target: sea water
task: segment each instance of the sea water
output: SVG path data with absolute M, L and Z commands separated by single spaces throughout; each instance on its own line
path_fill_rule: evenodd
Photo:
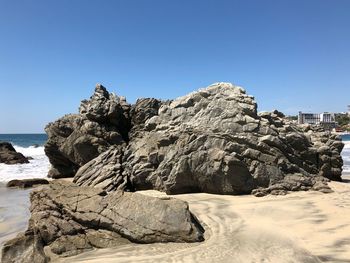
M 44 152 L 44 145 L 47 139 L 46 134 L 0 134 L 0 141 L 6 141 L 11 143 L 17 151 L 22 153 L 25 156 L 33 158 L 26 164 L 21 164 L 7 165 L 0 162 L 0 247 L 7 240 L 14 237 L 19 232 L 25 230 L 30 214 L 29 209 L 29 194 L 32 189 L 20 190 L 22 189 L 9 189 L 5 187 L 5 183 L 13 179 L 38 178 L 43 178 L 47 177 L 48 172 L 50 165 L 47 157 Z
M 14 179 L 39 178 L 43 178 L 47 177 L 48 172 L 50 165 L 47 157 L 44 151 L 44 145 L 47 139 L 47 134 L 0 134 L 0 141 L 5 141 L 9 142 L 13 145 L 17 152 L 21 152 L 24 156 L 33 158 L 26 164 L 19 164 L 9 165 L 0 163 L 0 183 L 4 183 Z
M 346 134 L 348 135 L 342 135 L 342 138 L 343 142 L 345 145 L 342 152 L 342 156 L 344 164 L 343 165 L 343 173 L 346 174 L 350 174 L 350 134 Z

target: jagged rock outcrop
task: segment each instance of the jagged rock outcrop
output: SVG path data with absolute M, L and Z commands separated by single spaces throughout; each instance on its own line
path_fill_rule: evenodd
M 27 158 L 22 154 L 16 151 L 10 142 L 0 142 L 0 163 L 11 164 L 20 164 L 29 163 L 28 158 Z
M 287 120 L 280 111 L 257 113 L 257 105 L 253 97 L 246 94 L 245 90 L 228 83 L 216 83 L 206 88 L 177 99 L 165 102 L 154 99 L 141 99 L 131 106 L 121 106 L 125 117 L 123 123 L 127 123 L 128 137 L 121 143 L 99 143 L 101 149 L 79 163 L 79 154 L 73 155 L 70 159 L 75 165 L 76 176 L 74 180 L 79 185 L 99 186 L 108 191 L 122 189 L 131 191 L 143 189 L 156 189 L 172 194 L 192 192 L 203 192 L 225 194 L 244 194 L 283 193 L 296 190 L 321 189 L 328 191 L 325 185 L 328 179 L 340 180 L 342 161 L 340 154 L 343 146 L 340 138 L 318 127 L 301 126 Z M 88 111 L 94 112 L 92 119 L 100 121 L 108 121 L 110 108 L 109 104 L 94 103 L 95 107 L 87 107 L 84 102 L 79 118 L 85 118 Z M 65 156 L 67 151 L 60 150 Z
M 190 212 L 186 202 L 172 198 L 161 199 L 136 193 L 130 193 L 119 191 L 108 194 L 100 188 L 88 187 L 79 187 L 75 184 L 58 180 L 50 183 L 50 185 L 39 190 L 34 190 L 31 194 L 31 215 L 27 232 L 4 244 L 1 262 L 8 263 L 15 259 L 20 259 L 15 262 L 30 262 L 30 256 L 38 258 L 37 262 L 46 262 L 51 253 L 62 256 L 74 255 L 93 248 L 113 247 L 131 242 L 143 243 L 164 242 L 195 242 L 203 240 L 203 229 L 196 219 Z
M 166 104 L 168 102 L 163 102 L 159 100 L 152 98 L 141 98 L 143 99 L 138 99 L 135 104 L 131 106 L 130 115 L 132 126 L 134 129 L 138 129 L 143 128 L 146 121 L 154 116 L 158 115 L 158 111 L 162 104 Z
M 126 101 L 125 97 L 119 97 L 114 94 L 107 91 L 106 88 L 99 84 L 96 85 L 95 92 L 89 100 L 84 100 L 82 101 L 79 109 L 79 113 L 84 116 L 91 121 L 94 121 L 105 126 L 109 126 L 114 128 L 122 137 L 123 141 L 128 141 L 128 133 L 130 129 L 130 122 L 129 117 L 130 105 Z
M 133 191 L 134 189 L 130 181 L 130 177 L 124 171 L 123 161 L 125 149 L 125 145 L 120 146 L 115 146 L 111 147 L 100 155 L 87 163 L 80 168 L 74 177 L 74 182 L 83 186 L 88 185 L 101 187 L 109 191 L 117 189 L 124 189 Z M 134 105 L 132 105 L 130 112 L 131 126 L 132 128 L 129 133 L 129 137 L 133 138 L 137 135 L 139 131 L 142 131 L 147 120 L 157 115 L 159 109 L 162 104 L 166 103 L 156 99 L 150 98 L 146 98 L 142 99 L 138 99 Z
M 217 83 L 207 88 L 172 101 L 169 105 L 163 105 L 159 110 L 159 114 L 148 120 L 145 124 L 145 130 L 136 137 L 131 140 L 124 155 L 124 173 L 128 173 L 135 188 L 137 189 L 154 188 L 172 194 L 191 192 L 204 192 L 224 194 L 245 194 L 250 193 L 255 189 L 263 188 L 268 189 L 272 186 L 275 191 L 278 187 L 281 191 L 292 190 L 310 189 L 318 181 L 326 181 L 318 176 L 321 166 L 319 159 L 320 155 L 317 151 L 321 145 L 314 144 L 301 128 L 283 119 L 284 115 L 276 111 L 270 114 L 257 114 L 257 105 L 253 97 L 246 94 L 244 89 L 225 83 Z M 300 174 L 298 182 L 287 179 L 296 174 Z M 333 159 L 341 160 L 339 148 Z M 337 138 L 328 138 L 332 143 Z M 332 167 L 337 166 L 337 162 L 333 162 Z M 329 177 L 333 176 L 332 172 Z
M 80 167 L 108 149 L 112 145 L 124 145 L 128 140 L 128 133 L 130 129 L 130 122 L 129 117 L 130 105 L 126 103 L 125 98 L 116 96 L 112 93 L 108 93 L 104 86 L 98 84 L 95 89 L 95 92 L 91 98 L 82 102 L 79 110 L 80 114 L 69 114 L 54 122 L 48 124 L 45 130 L 48 135 L 48 140 L 45 146 L 45 152 L 53 166 L 49 172 L 49 177 L 56 178 L 69 177 L 73 177 Z
M 343 161 L 340 154 L 344 146 L 339 136 L 335 134 L 331 134 L 323 130 L 322 127 L 314 127 L 309 125 L 305 125 L 303 129 L 309 137 L 317 151 L 317 162 L 319 170 L 320 175 L 329 179 L 337 181 L 341 181 L 341 177 L 342 171 Z
M 94 159 L 90 161 L 80 168 L 74 178 L 74 182 L 82 186 L 94 186 L 103 188 L 107 191 L 118 190 L 133 190 L 133 188 L 129 177 L 123 174 L 123 153 L 124 149 L 120 147 L 116 146 L 111 148 L 104 152 Z

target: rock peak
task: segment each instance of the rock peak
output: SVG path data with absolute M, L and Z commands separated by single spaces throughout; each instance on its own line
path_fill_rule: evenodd
M 109 98 L 109 92 L 107 90 L 102 84 L 98 83 L 97 83 L 95 87 L 95 91 L 94 95 L 98 95 L 98 97 L 103 96 L 101 97 Z
M 227 88 L 231 88 L 236 86 L 232 83 L 228 82 L 216 82 L 210 85 L 209 86 L 209 87 L 214 86 L 219 86 L 225 88 L 223 87 Z
M 246 94 L 246 90 L 244 88 L 240 87 L 228 82 L 216 82 L 201 90 L 210 90 L 213 92 L 221 92 L 226 90 L 236 93 Z

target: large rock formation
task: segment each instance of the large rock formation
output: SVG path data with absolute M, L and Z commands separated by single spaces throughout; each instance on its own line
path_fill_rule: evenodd
M 5 142 L 0 142 L 0 163 L 11 164 L 18 164 L 29 163 L 28 158 L 27 158 L 22 154 L 16 151 L 12 145 L 11 143 Z
M 140 194 L 117 191 L 108 195 L 101 188 L 81 187 L 71 183 L 59 180 L 51 182 L 49 186 L 31 192 L 31 216 L 27 231 L 16 238 L 5 243 L 2 254 L 2 262 L 47 262 L 50 255 L 71 256 L 93 248 L 100 248 L 111 247 L 129 243 L 130 241 L 140 243 L 169 242 L 195 242 L 203 240 L 203 229 L 189 210 L 186 202 L 172 198 L 161 199 Z
M 107 141 L 101 132 L 93 137 L 99 142 L 94 144 L 90 140 L 85 140 L 87 147 L 95 145 L 86 158 L 79 158 L 84 152 L 71 137 L 78 141 L 85 137 L 80 124 L 76 127 L 79 136 L 70 135 L 63 138 L 64 143 L 56 143 L 56 139 L 61 137 L 53 135 L 55 129 L 59 134 L 62 129 L 51 124 L 47 129 L 52 148 L 57 149 L 54 153 L 47 151 L 51 160 L 63 156 L 73 164 L 72 174 L 77 171 L 74 181 L 79 185 L 88 185 L 101 187 L 109 191 L 120 189 L 133 191 L 143 189 L 156 189 L 172 194 L 192 192 L 203 192 L 225 194 L 244 194 L 253 193 L 257 195 L 263 195 L 267 193 L 283 194 L 287 191 L 315 189 L 326 192 L 330 190 L 325 185 L 328 179 L 341 180 L 342 159 L 340 155 L 343 145 L 340 138 L 317 127 L 300 126 L 285 119 L 283 114 L 277 111 L 257 113 L 257 105 L 253 97 L 246 94 L 245 90 L 228 83 L 216 83 L 206 88 L 171 101 L 164 102 L 154 99 L 141 99 L 131 106 L 123 100 L 112 100 L 120 111 L 118 115 L 110 115 L 110 95 L 104 90 L 101 102 L 96 103 L 93 95 L 90 104 L 95 106 L 87 107 L 84 101 L 80 115 L 76 115 L 71 122 L 82 119 L 95 125 L 88 134 L 104 128 L 105 122 L 112 123 L 122 138 L 119 142 Z M 51 162 L 55 170 L 60 162 Z
M 270 189 L 266 192 L 283 193 L 287 190 L 306 190 L 325 181 L 320 175 L 332 179 L 339 179 L 342 163 L 340 155 L 342 144 L 339 139 L 325 132 L 316 132 L 305 129 L 285 120 L 283 114 L 276 111 L 272 113 L 257 113 L 257 106 L 253 97 L 249 96 L 242 88 L 225 83 L 218 83 L 207 88 L 172 101 L 169 105 L 163 105 L 159 110 L 159 114 L 146 121 L 144 130 L 131 139 L 124 155 L 124 173 L 131 178 L 134 188 L 138 189 L 153 188 L 172 194 L 191 192 L 204 192 L 224 194 L 246 194 L 261 188 Z
M 108 149 L 112 145 L 122 145 L 128 143 L 128 132 L 130 129 L 130 122 L 129 117 L 130 105 L 126 103 L 125 98 L 119 97 L 112 93 L 108 93 L 102 85 L 97 85 L 94 93 L 90 100 L 83 100 L 79 110 L 80 114 L 72 114 L 66 115 L 53 123 L 49 123 L 45 129 L 48 135 L 48 140 L 45 146 L 45 152 L 53 166 L 49 172 L 49 177 L 56 178 L 69 177 L 73 177 L 79 168 L 86 163 Z

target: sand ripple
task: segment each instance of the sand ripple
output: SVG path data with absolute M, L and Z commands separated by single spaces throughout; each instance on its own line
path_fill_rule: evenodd
M 189 202 L 191 210 L 195 213 L 206 229 L 206 242 L 191 244 L 181 244 L 173 243 L 163 244 L 129 245 L 117 248 L 92 251 L 75 257 L 63 260 L 61 262 L 188 262 L 258 262 L 262 263 L 273 262 L 322 262 L 316 257 L 303 247 L 301 241 L 292 229 L 286 229 L 278 223 L 279 219 L 283 221 L 295 220 L 300 223 L 307 208 L 312 207 L 310 203 L 300 202 L 300 198 L 291 196 L 289 198 L 277 197 L 257 198 L 250 196 L 239 197 L 231 196 L 223 196 L 204 194 L 189 194 L 175 196 Z M 313 206 L 308 219 L 311 224 L 317 224 L 319 210 Z M 301 203 L 294 208 L 296 202 Z M 288 207 L 289 202 L 292 206 Z
M 237 262 L 266 263 L 270 262 L 283 263 L 311 263 L 315 262 L 350 263 L 350 183 L 341 183 L 333 182 L 329 184 L 335 192 L 330 194 L 324 194 L 316 192 L 298 192 L 283 196 L 270 196 L 259 198 L 252 196 L 225 196 L 205 194 L 188 194 L 175 197 L 188 201 L 191 210 L 198 218 L 206 229 L 205 241 L 201 243 L 132 244 L 109 249 L 103 249 L 87 252 L 74 257 L 59 259 L 55 262 L 100 262 L 105 263 L 116 262 Z M 27 221 L 28 191 L 12 191 L 0 188 L 2 196 L 0 203 L 0 242 L 11 237 L 18 231 L 24 229 Z M 165 195 L 156 191 L 146 191 L 142 193 L 157 196 Z

